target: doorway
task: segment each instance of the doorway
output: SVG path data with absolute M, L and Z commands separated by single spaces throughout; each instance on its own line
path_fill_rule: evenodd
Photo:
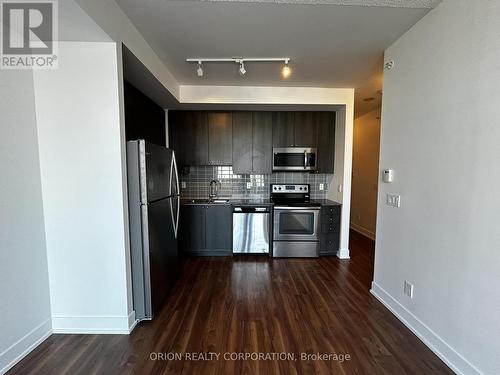
M 355 236 L 360 235 L 369 239 L 374 242 L 376 234 L 377 197 L 379 178 L 380 127 L 381 121 L 381 108 L 380 107 L 371 111 L 356 118 L 354 122 L 353 145 L 353 157 L 351 203 L 350 226 L 351 231 Z

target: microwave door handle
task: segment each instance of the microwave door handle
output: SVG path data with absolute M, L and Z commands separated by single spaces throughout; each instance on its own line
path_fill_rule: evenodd
M 307 155 L 307 151 L 304 151 L 304 169 L 307 169 L 307 159 L 308 159 Z

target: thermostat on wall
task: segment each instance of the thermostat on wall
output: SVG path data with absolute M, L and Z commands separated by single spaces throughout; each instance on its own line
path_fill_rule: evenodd
M 388 183 L 392 183 L 394 179 L 394 171 L 391 169 L 387 169 L 383 170 L 383 182 Z

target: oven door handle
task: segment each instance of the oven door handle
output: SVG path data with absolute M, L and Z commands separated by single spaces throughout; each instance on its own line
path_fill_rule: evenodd
M 307 163 L 308 159 L 307 155 L 307 151 L 304 151 L 304 169 L 307 169 Z
M 312 211 L 318 211 L 322 208 L 320 207 L 298 207 L 280 206 L 275 206 L 274 209 L 277 210 L 290 210 L 305 211 L 303 210 Z

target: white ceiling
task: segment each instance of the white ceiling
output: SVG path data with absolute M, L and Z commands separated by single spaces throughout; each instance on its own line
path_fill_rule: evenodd
M 325 0 L 321 1 L 303 0 L 200 0 L 192 1 L 150 0 L 146 1 L 128 0 L 116 0 L 120 6 L 181 84 L 346 87 L 356 87 L 356 115 L 360 115 L 380 106 L 382 82 L 383 51 L 428 12 L 439 1 L 431 0 Z M 229 57 L 233 56 L 254 57 L 290 57 L 293 74 L 288 80 L 282 80 L 280 73 L 280 63 L 246 63 L 247 74 L 243 77 L 238 76 L 236 64 L 206 64 L 204 77 L 198 78 L 195 72 L 196 65 L 185 62 L 187 57 Z M 367 97 L 376 98 L 369 103 L 362 100 Z

